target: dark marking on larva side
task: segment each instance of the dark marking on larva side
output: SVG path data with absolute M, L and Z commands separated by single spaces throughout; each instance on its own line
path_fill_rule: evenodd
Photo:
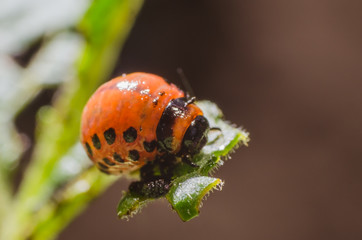
M 107 165 L 111 166 L 115 165 L 115 163 L 111 161 L 109 161 L 111 160 L 107 158 L 103 158 L 103 160 Z
M 139 157 L 139 152 L 136 150 L 130 150 L 129 153 L 129 158 L 134 161 L 138 161 L 140 156 Z
M 115 153 L 113 155 L 114 160 L 118 162 L 124 163 L 124 161 L 119 154 Z
M 162 96 L 166 93 L 163 91 L 158 93 L 161 97 Z
M 150 142 L 144 141 L 143 143 L 144 149 L 148 152 L 153 152 L 155 149 L 157 145 L 157 141 L 154 140 Z
M 92 137 L 93 146 L 97 149 L 99 150 L 101 147 L 101 143 L 99 137 L 98 138 L 97 134 L 94 134 Z
M 124 140 L 128 143 L 134 142 L 136 140 L 137 136 L 137 130 L 135 128 L 131 127 L 130 127 L 125 131 L 123 132 L 123 136 Z
M 103 169 L 98 169 L 103 173 L 104 173 L 108 175 L 110 175 L 110 174 L 107 170 Z
M 85 145 L 90 156 L 93 156 L 93 153 L 91 148 L 89 144 L 86 142 Z
M 98 166 L 103 169 L 109 169 L 107 168 L 109 167 L 104 164 L 100 162 L 98 162 Z
M 104 132 L 104 136 L 106 141 L 108 144 L 108 145 L 112 145 L 115 141 L 116 137 L 115 129 L 114 128 L 110 128 Z
M 178 98 L 170 101 L 164 110 L 157 126 L 156 133 L 157 139 L 159 142 L 159 147 L 169 152 L 171 152 L 174 150 L 174 146 L 172 145 L 173 141 L 173 126 L 175 122 L 176 118 L 178 118 L 187 112 L 186 102 L 186 98 Z
M 158 103 L 158 98 L 157 98 L 153 99 L 152 103 L 153 101 L 153 106 L 156 107 Z

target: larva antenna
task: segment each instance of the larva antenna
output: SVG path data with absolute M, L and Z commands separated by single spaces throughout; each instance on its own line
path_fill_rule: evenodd
M 186 95 L 187 99 L 190 99 L 191 96 L 195 96 L 194 92 L 186 76 L 185 75 L 183 69 L 179 67 L 178 69 L 177 67 L 177 72 L 181 80 L 183 86 L 186 91 Z

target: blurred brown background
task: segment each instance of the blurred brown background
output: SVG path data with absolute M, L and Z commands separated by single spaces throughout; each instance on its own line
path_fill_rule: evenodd
M 172 210 L 166 201 L 158 201 L 150 205 L 128 222 L 118 220 L 115 209 L 122 191 L 127 188 L 128 181 L 123 179 L 112 187 L 62 233 L 59 238 L 66 239 L 209 239 L 362 239 L 362 129 L 360 125 L 362 121 L 362 1 L 296 1 L 186 0 L 181 1 L 147 0 L 122 53 L 114 76 L 125 72 L 142 71 L 156 73 L 179 85 L 180 81 L 176 71 L 176 67 L 182 67 L 199 99 L 209 99 L 220 105 L 227 119 L 246 128 L 251 134 L 250 148 L 240 148 L 232 157 L 215 175 L 225 180 L 226 184 L 222 192 L 214 192 L 204 204 L 199 217 L 184 224 Z

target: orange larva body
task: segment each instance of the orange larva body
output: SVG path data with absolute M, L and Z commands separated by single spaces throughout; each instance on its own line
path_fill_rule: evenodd
M 172 123 L 167 124 L 167 116 L 163 118 L 163 129 L 159 124 L 166 108 L 173 99 L 183 99 L 184 93 L 173 84 L 169 84 L 162 78 L 153 74 L 143 73 L 133 73 L 115 78 L 99 87 L 89 100 L 83 111 L 81 125 L 81 141 L 91 159 L 101 171 L 111 174 L 118 174 L 122 172 L 127 172 L 135 170 L 141 167 L 148 161 L 154 160 L 163 151 L 158 151 L 160 140 L 156 132 L 163 131 L 166 127 L 171 128 L 172 136 L 172 142 L 167 151 L 172 154 L 180 152 L 181 147 L 184 135 L 191 123 L 197 116 L 202 115 L 202 111 L 195 105 L 191 103 L 184 106 L 185 111 L 181 113 L 177 112 L 172 114 Z

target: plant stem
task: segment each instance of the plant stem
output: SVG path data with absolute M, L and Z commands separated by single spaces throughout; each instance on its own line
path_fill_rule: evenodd
M 39 229 L 46 230 L 37 225 L 52 220 L 54 214 L 44 214 L 50 219 L 39 219 L 35 216 L 48 207 L 59 183 L 52 174 L 59 161 L 78 140 L 81 110 L 91 94 L 101 82 L 105 81 L 114 67 L 118 54 L 133 24 L 137 14 L 143 2 L 142 0 L 105 0 L 99 1 L 95 0 L 80 25 L 80 31 L 85 34 L 86 44 L 77 68 L 77 77 L 65 83 L 53 106 L 41 109 L 38 115 L 38 123 L 36 135 L 36 144 L 31 162 L 26 172 L 15 200 L 9 207 L 9 211 L 0 235 L 0 239 L 9 240 L 26 239 L 30 236 L 35 239 L 44 234 Z M 43 236 L 54 236 L 75 217 L 75 214 L 60 220 L 61 224 Z M 95 181 L 98 189 L 105 189 L 110 184 L 110 180 L 99 180 L 100 182 Z M 103 191 L 99 190 L 84 201 L 82 208 L 94 197 Z M 100 177 L 94 176 L 95 180 Z

